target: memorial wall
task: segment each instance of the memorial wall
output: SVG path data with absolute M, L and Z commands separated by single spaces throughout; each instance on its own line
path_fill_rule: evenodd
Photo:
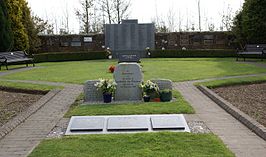
M 226 32 L 174 32 L 172 33 L 155 33 L 155 39 L 153 42 L 155 49 L 163 49 L 161 48 L 170 49 L 180 49 L 185 46 L 188 49 L 228 49 L 232 48 L 231 41 L 232 37 Z M 106 49 L 105 44 L 105 34 L 89 34 L 87 35 L 43 35 L 39 36 L 41 39 L 41 44 L 40 48 L 39 53 L 54 52 L 69 52 L 92 51 L 102 51 Z M 136 45 L 136 42 L 130 43 L 126 39 L 124 47 L 120 45 L 117 49 L 121 50 L 129 47 L 136 50 L 138 48 L 144 50 L 146 45 L 152 45 L 150 38 L 153 38 L 145 35 L 147 39 L 146 42 L 142 42 Z M 116 42 L 121 43 L 120 39 Z M 121 39 L 124 40 L 126 36 Z M 139 38 L 145 38 L 144 36 Z M 143 33 L 142 36 L 146 33 Z

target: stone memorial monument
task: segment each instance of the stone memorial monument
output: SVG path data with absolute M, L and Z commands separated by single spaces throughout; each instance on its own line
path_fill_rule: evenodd
M 114 79 L 117 84 L 115 96 L 115 101 L 138 101 L 142 100 L 142 91 L 139 86 L 142 81 L 143 81 L 143 77 L 140 65 L 136 63 L 120 63 L 116 68 L 114 74 Z
M 105 47 L 110 48 L 112 52 L 112 56 L 115 58 L 118 58 L 120 54 L 135 54 L 140 56 L 141 57 L 148 57 L 146 52 L 145 50 L 148 46 L 151 50 L 155 48 L 155 27 L 153 23 L 141 24 L 138 23 L 138 20 L 122 20 L 122 24 L 106 24 L 105 27 Z

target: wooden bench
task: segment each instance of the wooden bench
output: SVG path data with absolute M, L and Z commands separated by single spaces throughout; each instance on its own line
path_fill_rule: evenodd
M 15 64 L 22 64 L 20 63 L 26 64 L 27 68 L 29 63 L 33 64 L 33 66 L 35 66 L 34 61 L 34 59 L 27 56 L 29 55 L 23 51 L 16 51 L 14 52 L 0 52 L 0 71 L 2 66 L 2 65 L 6 66 L 7 71 L 8 69 L 8 65 Z
M 236 59 L 238 62 L 238 58 L 243 58 L 244 60 L 244 62 L 246 58 L 251 57 L 255 57 L 260 58 L 263 62 L 264 57 L 265 59 L 266 53 L 266 44 L 249 44 L 247 45 L 246 45 L 244 50 L 242 51 L 237 50 L 237 59 Z

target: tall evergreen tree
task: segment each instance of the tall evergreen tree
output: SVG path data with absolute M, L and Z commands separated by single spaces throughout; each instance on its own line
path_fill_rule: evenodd
M 6 0 L 1 0 L 0 3 L 0 34 L 0 51 L 6 51 L 10 48 L 12 41 L 12 34 L 10 24 L 10 22 L 8 18 L 8 13 L 6 4 Z
M 265 17 L 266 9 L 266 1 L 264 0 L 245 0 L 243 7 L 243 8 L 236 17 L 234 21 L 234 24 L 233 31 L 241 42 L 245 44 L 246 43 L 266 43 L 266 15 Z
M 23 15 L 22 22 L 23 23 L 27 36 L 28 34 L 29 44 L 29 52 L 32 53 L 36 52 L 37 51 L 39 46 L 40 46 L 40 40 L 38 36 L 38 30 L 36 29 L 34 21 L 32 16 L 31 15 L 31 11 L 29 7 L 28 8 L 28 3 L 24 0 L 20 0 L 22 12 L 22 17 Z
M 25 50 L 29 49 L 29 39 L 25 28 L 23 24 L 23 5 L 22 1 L 25 1 L 23 0 L 7 0 L 8 12 L 11 24 L 11 29 L 13 33 L 13 44 L 13 50 Z

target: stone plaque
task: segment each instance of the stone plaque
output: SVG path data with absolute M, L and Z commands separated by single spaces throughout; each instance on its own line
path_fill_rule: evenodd
M 92 37 L 84 37 L 84 42 L 92 42 L 92 40 L 93 42 Z
M 134 62 L 139 63 L 140 61 L 140 55 L 136 54 L 120 54 L 119 57 L 119 62 L 118 60 L 119 63 L 126 62 Z
M 99 92 L 95 86 L 94 85 L 99 81 L 97 80 L 89 80 L 88 82 L 87 80 L 84 86 L 84 94 L 85 98 L 84 101 L 87 102 L 92 102 L 103 101 L 103 96 L 100 90 Z
M 137 101 L 142 100 L 142 92 L 140 87 L 139 86 L 140 84 L 143 80 L 143 78 L 140 65 L 136 63 L 120 63 L 116 68 L 114 73 L 114 77 L 116 84 L 117 82 L 117 87 L 115 95 L 115 100 L 118 101 Z
M 154 116 L 156 117 L 151 117 L 152 126 L 153 130 L 185 130 L 185 123 L 186 123 L 182 117 L 178 116 Z
M 70 131 L 102 131 L 104 127 L 104 123 L 105 119 L 101 117 L 87 117 L 81 118 L 75 117 L 72 121 L 72 123 L 70 127 Z
M 129 130 L 133 131 L 140 130 L 148 130 L 149 126 L 149 118 L 145 117 L 110 117 L 109 119 L 108 117 L 107 130 L 110 131 L 125 131 Z

